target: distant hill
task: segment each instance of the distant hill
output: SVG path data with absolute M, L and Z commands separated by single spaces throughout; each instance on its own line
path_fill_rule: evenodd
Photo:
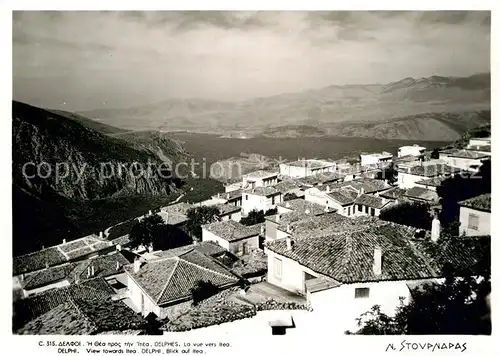
M 281 126 L 298 127 L 305 125 L 322 130 L 326 126 L 340 123 L 347 124 L 355 122 L 374 123 L 426 113 L 459 112 L 489 110 L 491 101 L 490 74 L 486 73 L 465 77 L 447 77 L 433 76 L 425 78 L 406 78 L 395 82 L 384 84 L 332 86 L 295 93 L 290 93 L 236 102 L 223 102 L 194 99 L 169 99 L 155 104 L 127 109 L 101 109 L 82 113 L 87 117 L 100 120 L 99 122 L 126 129 L 137 130 L 161 129 L 167 131 L 182 130 L 200 132 L 212 132 L 216 131 L 258 133 Z M 451 137 L 443 131 L 445 135 L 439 139 Z
M 140 146 L 137 140 L 111 137 L 95 130 L 118 133 L 124 131 L 105 125 L 95 125 L 91 120 L 64 112 L 49 111 L 14 101 L 12 121 L 13 161 L 13 217 L 14 251 L 20 253 L 47 246 L 55 241 L 84 233 L 97 232 L 89 229 L 99 229 L 122 220 L 123 216 L 117 216 L 115 212 L 139 215 L 136 208 L 128 209 L 129 198 L 133 198 L 133 207 L 141 207 L 141 197 L 150 202 L 152 197 L 166 198 L 177 192 L 176 181 L 165 168 L 159 173 L 148 177 L 140 174 L 131 167 L 135 162 L 147 169 L 149 163 L 159 166 L 163 162 L 159 154 L 160 149 L 164 158 L 177 157 L 184 154 L 182 147 L 164 137 L 156 147 Z M 55 171 L 59 165 L 59 175 Z M 145 136 L 143 142 L 148 143 Z

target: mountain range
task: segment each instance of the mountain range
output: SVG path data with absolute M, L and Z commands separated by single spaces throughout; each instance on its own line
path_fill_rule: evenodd
M 408 78 L 385 84 L 353 85 L 336 85 L 294 93 L 289 93 L 237 102 L 225 102 L 200 99 L 169 99 L 154 104 L 124 109 L 114 109 L 104 108 L 79 113 L 101 123 L 129 130 L 147 130 L 209 132 L 229 134 L 237 132 L 255 135 L 277 132 L 277 136 L 301 135 L 300 130 L 294 132 L 293 127 L 308 127 L 307 131 L 311 131 L 313 135 L 344 135 L 360 137 L 369 136 L 383 138 L 413 138 L 413 132 L 432 140 L 445 140 L 458 138 L 468 127 L 461 124 L 454 125 L 445 113 L 470 119 L 477 117 L 481 121 L 484 116 L 481 112 L 490 109 L 491 94 L 490 73 L 483 73 L 465 77 L 450 77 L 434 76 L 423 78 Z M 400 124 L 406 120 L 411 120 L 412 124 Z

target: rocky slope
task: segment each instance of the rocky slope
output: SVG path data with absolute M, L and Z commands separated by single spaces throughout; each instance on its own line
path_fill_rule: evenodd
M 14 221 L 14 249 L 23 252 L 33 246 L 21 246 L 28 241 L 35 239 L 34 245 L 48 245 L 60 236 L 70 237 L 84 232 L 79 228 L 84 224 L 88 229 L 93 227 L 86 222 L 98 220 L 106 227 L 109 209 L 117 210 L 106 201 L 112 199 L 121 199 L 120 204 L 125 206 L 127 197 L 168 197 L 177 192 L 175 184 L 178 180 L 174 177 L 168 165 L 163 164 L 163 158 L 178 157 L 186 154 L 177 143 L 164 138 L 154 148 L 129 139 L 125 140 L 108 136 L 91 128 L 97 128 L 92 121 L 82 123 L 85 118 L 76 118 L 69 114 L 45 110 L 17 102 L 13 102 L 12 132 L 13 152 L 13 199 Z M 117 133 L 123 131 L 107 126 L 97 125 L 98 130 Z M 93 226 L 96 230 L 102 226 Z M 147 144 L 147 138 L 142 141 Z M 162 158 L 157 153 L 162 152 Z M 113 216 L 115 220 L 121 217 Z

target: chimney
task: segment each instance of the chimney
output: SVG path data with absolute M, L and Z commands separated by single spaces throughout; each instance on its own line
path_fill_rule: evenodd
M 139 258 L 136 258 L 134 261 L 134 273 L 138 273 L 140 269 L 141 265 L 141 262 Z
M 376 276 L 380 276 L 382 272 L 382 251 L 380 247 L 375 247 L 374 251 L 374 255 L 373 272 Z
M 194 246 L 198 245 L 198 241 L 197 240 L 193 240 L 193 244 Z
M 439 240 L 441 231 L 440 222 L 436 213 L 432 222 L 431 233 L 431 240 L 435 242 L 436 242 Z
M 361 187 L 359 192 L 358 195 L 359 196 L 364 194 L 365 192 L 364 187 Z
M 121 245 L 119 244 L 116 245 L 116 250 L 119 251 L 121 251 Z
M 263 236 L 265 235 L 265 229 L 264 225 L 261 225 L 260 230 L 260 235 Z
M 287 251 L 292 251 L 293 249 L 293 242 L 290 236 L 287 236 L 286 239 Z
M 290 224 L 287 224 L 286 228 L 286 232 L 289 233 L 291 233 L 291 228 Z
M 285 208 L 290 208 L 290 206 L 291 206 L 289 202 L 287 202 L 285 206 L 287 207 Z
M 226 194 L 226 200 L 229 200 L 230 198 L 230 194 L 228 194 L 230 193 Z
M 252 188 L 252 193 L 255 193 L 255 188 Z
M 325 210 L 325 212 L 329 212 L 330 211 L 329 206 L 325 206 L 324 212 Z
M 95 271 L 93 263 L 91 266 L 91 276 L 94 276 L 95 275 Z
M 62 242 L 64 244 L 66 244 L 66 239 L 63 239 Z
M 87 277 L 88 279 L 91 275 L 90 265 L 89 267 L 88 265 L 87 270 Z
M 221 192 L 217 193 L 217 198 L 220 198 L 220 193 Z
M 305 212 L 306 215 L 310 214 L 310 210 L 308 209 L 306 209 Z
M 152 242 L 150 245 L 149 243 L 148 249 L 149 253 L 153 252 L 153 247 Z
M 153 215 L 152 211 L 150 209 L 148 213 L 149 216 Z
M 99 238 L 101 238 L 102 240 L 103 236 L 103 231 L 100 231 L 99 234 Z
M 330 186 L 327 185 L 326 188 L 326 193 L 330 193 Z
M 279 223 L 281 218 L 281 214 L 278 214 L 276 217 L 276 222 L 278 222 Z
M 119 270 L 120 269 L 120 265 L 118 261 L 116 261 L 116 270 Z
M 389 185 L 388 181 L 386 178 L 384 181 L 384 185 L 387 186 Z
M 48 269 L 49 268 L 49 264 L 47 261 L 45 264 L 45 268 Z

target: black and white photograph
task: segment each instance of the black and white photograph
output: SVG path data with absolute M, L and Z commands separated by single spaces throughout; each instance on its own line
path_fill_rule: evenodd
M 325 333 L 354 341 L 361 335 L 491 335 L 491 176 L 491 10 L 373 11 L 165 11 L 37 11 L 12 10 L 12 335 L 40 335 L 129 336 L 162 336 L 170 348 L 145 348 L 143 353 L 180 353 L 187 344 L 173 345 L 175 335 L 199 337 L 218 334 L 260 342 L 266 336 L 283 343 Z M 432 342 L 422 352 L 466 351 L 465 342 Z M 202 344 L 189 344 L 185 353 L 218 353 Z M 404 348 L 401 337 L 387 352 Z M 230 347 L 218 339 L 217 348 Z

